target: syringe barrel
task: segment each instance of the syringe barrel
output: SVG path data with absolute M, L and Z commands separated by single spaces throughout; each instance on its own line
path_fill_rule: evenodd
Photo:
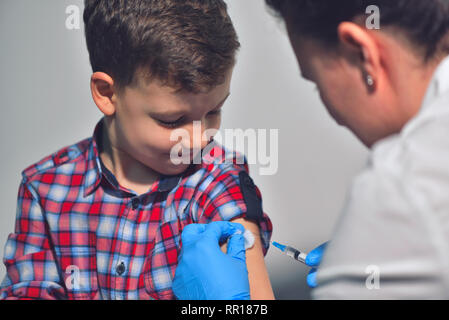
M 285 249 L 285 254 L 286 254 L 294 259 L 303 263 L 305 263 L 306 255 L 306 254 L 299 251 L 289 246 L 288 245 Z

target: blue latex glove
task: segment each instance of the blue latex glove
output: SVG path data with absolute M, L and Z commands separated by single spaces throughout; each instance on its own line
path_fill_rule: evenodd
M 250 292 L 246 259 L 246 254 L 243 233 L 245 229 L 241 224 L 221 221 L 208 224 L 192 224 L 185 227 L 181 235 L 182 243 L 182 248 L 172 287 L 177 298 L 181 300 L 250 300 Z M 226 255 L 222 252 L 219 245 L 219 241 L 223 241 L 229 237 Z
M 316 278 L 317 269 L 321 262 L 323 254 L 326 248 L 327 244 L 326 242 L 318 247 L 308 253 L 308 254 L 305 261 L 308 266 L 312 267 L 312 268 L 307 277 L 307 283 L 311 288 L 315 288 L 317 287 L 317 283 Z

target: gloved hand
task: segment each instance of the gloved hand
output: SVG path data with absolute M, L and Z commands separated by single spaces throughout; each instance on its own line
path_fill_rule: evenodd
M 246 254 L 243 233 L 245 229 L 241 224 L 221 221 L 208 224 L 192 224 L 185 227 L 181 235 L 182 243 L 182 248 L 172 287 L 177 298 L 181 300 L 250 300 L 250 292 L 246 259 Z M 227 248 L 227 254 L 223 253 L 218 243 L 230 237 Z
M 316 275 L 317 269 L 321 262 L 323 254 L 326 248 L 327 244 L 327 242 L 326 242 L 308 253 L 308 254 L 305 261 L 308 266 L 312 267 L 307 277 L 307 283 L 309 287 L 313 288 L 317 287 Z

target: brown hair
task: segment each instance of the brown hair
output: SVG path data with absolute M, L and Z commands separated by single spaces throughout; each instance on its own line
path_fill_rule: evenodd
M 93 72 L 105 72 L 111 76 L 119 90 L 136 83 L 137 75 L 143 75 L 147 81 L 156 79 L 166 85 L 183 91 L 194 92 L 209 90 L 223 82 L 226 72 L 234 65 L 236 52 L 240 46 L 237 35 L 227 11 L 227 7 L 223 0 L 85 0 L 84 20 L 86 40 Z

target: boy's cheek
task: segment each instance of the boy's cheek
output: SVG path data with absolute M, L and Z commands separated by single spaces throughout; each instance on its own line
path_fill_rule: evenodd
M 153 130 L 150 129 L 141 134 L 142 141 L 144 141 L 144 145 L 143 148 L 147 149 L 147 152 L 152 155 L 162 156 L 163 155 L 169 155 L 172 149 L 175 144 L 175 142 L 170 141 L 170 135 L 163 133 L 157 131 L 159 130 Z

